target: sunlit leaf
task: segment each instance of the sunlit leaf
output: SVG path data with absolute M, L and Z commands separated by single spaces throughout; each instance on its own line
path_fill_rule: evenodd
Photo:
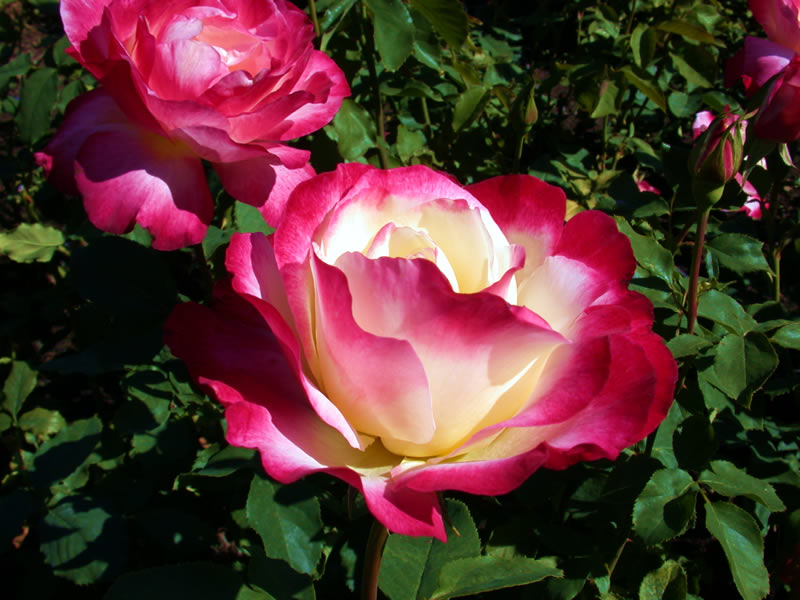
M 49 262 L 57 248 L 64 243 L 64 237 L 60 230 L 48 226 L 44 226 L 39 223 L 32 224 L 22 223 L 12 232 L 0 232 L 0 253 L 4 254 L 16 262 L 22 263 L 41 262 Z
M 739 592 L 745 600 L 762 600 L 769 592 L 769 575 L 764 565 L 763 554 L 763 540 L 758 525 L 752 516 L 739 507 L 727 502 L 706 503 L 706 528 L 721 544 L 729 564 L 734 581 Z
M 310 574 L 314 572 L 322 552 L 320 508 L 318 500 L 312 495 L 306 494 L 302 482 L 287 486 L 282 486 L 256 475 L 253 479 L 247 499 L 247 516 L 250 524 L 261 537 L 266 554 L 271 557 L 284 560 L 295 570 L 300 573 Z
M 633 512 L 633 529 L 646 545 L 655 545 L 668 540 L 685 531 L 694 513 L 695 495 L 693 478 L 686 472 L 679 469 L 663 469 L 655 473 L 635 502 Z

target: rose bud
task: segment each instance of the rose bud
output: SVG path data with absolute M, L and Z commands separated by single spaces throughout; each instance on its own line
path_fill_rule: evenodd
M 743 156 L 745 122 L 740 116 L 728 112 L 726 106 L 726 113 L 715 118 L 709 123 L 705 123 L 710 113 L 699 113 L 693 126 L 693 131 L 703 130 L 699 137 L 695 134 L 696 141 L 689 157 L 689 169 L 692 176 L 693 191 L 698 202 L 706 207 L 713 205 L 721 198 L 726 183 L 734 178 L 740 168 Z M 705 129 L 700 128 L 702 120 Z

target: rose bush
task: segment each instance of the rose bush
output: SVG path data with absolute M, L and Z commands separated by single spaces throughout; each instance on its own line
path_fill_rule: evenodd
M 800 0 L 749 0 L 749 5 L 756 20 L 761 24 L 769 39 L 750 37 L 745 38 L 744 46 L 736 56 L 730 60 L 726 68 L 726 85 L 731 86 L 739 79 L 743 83 L 747 96 L 752 97 L 766 85 L 765 97 L 754 123 L 754 132 L 758 137 L 779 142 L 789 142 L 800 138 L 800 54 Z
M 136 221 L 154 234 L 154 248 L 172 249 L 201 241 L 214 211 L 200 158 L 212 162 L 226 190 L 237 199 L 259 207 L 267 220 L 272 222 L 295 184 L 313 175 L 308 153 L 281 143 L 315 131 L 330 121 L 350 91 L 340 68 L 322 52 L 312 49 L 313 29 L 304 12 L 284 0 L 62 0 L 61 13 L 66 33 L 72 45 L 70 51 L 103 85 L 73 101 L 60 131 L 37 158 L 60 189 L 82 195 L 89 218 L 98 228 L 115 233 L 128 232 Z
M 300 184 L 293 192 L 274 235 L 236 235 L 228 249 L 226 265 L 233 279 L 217 287 L 212 308 L 190 303 L 177 306 L 166 324 L 166 344 L 186 363 L 192 376 L 225 404 L 229 443 L 259 449 L 266 472 L 284 483 L 324 470 L 361 489 L 371 512 L 393 532 L 446 538 L 436 491 L 449 489 L 491 495 L 510 492 L 541 466 L 560 470 L 578 461 L 610 458 L 653 431 L 670 407 L 677 373 L 675 361 L 660 337 L 652 331 L 652 306 L 646 298 L 626 288 L 636 266 L 629 242 L 609 216 L 590 210 L 564 223 L 566 203 L 564 192 L 530 176 L 506 176 L 463 187 L 447 176 L 420 166 L 384 171 L 353 162 Z

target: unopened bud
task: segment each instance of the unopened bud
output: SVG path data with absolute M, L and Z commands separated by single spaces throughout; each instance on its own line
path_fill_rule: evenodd
M 712 121 L 697 139 L 689 158 L 689 169 L 692 175 L 696 199 L 709 206 L 719 200 L 726 183 L 734 178 L 738 172 L 742 162 L 743 156 L 745 122 L 739 115 L 731 114 L 726 110 L 725 114 L 717 117 Z M 700 113 L 695 123 L 695 131 L 698 131 L 697 124 L 705 113 Z

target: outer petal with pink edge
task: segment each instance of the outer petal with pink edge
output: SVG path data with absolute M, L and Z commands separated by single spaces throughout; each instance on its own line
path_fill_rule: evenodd
M 213 214 L 213 203 L 208 190 L 202 164 L 197 158 L 183 155 L 166 138 L 126 125 L 114 131 L 94 134 L 88 138 L 81 148 L 76 161 L 76 181 L 90 219 L 98 228 L 114 233 L 123 233 L 130 230 L 136 221 L 153 235 L 152 247 L 161 250 L 173 250 L 202 241 Z
M 281 145 L 264 146 L 270 153 L 258 157 L 236 162 L 222 163 L 215 163 L 215 168 L 225 189 L 236 199 L 256 207 L 260 210 L 266 222 L 275 227 L 279 223 L 290 195 L 299 184 L 315 175 L 314 169 L 308 162 L 308 152 Z
M 37 160 L 47 171 L 56 186 L 68 193 L 81 193 L 90 221 L 99 228 L 112 233 L 125 233 L 137 222 L 154 236 L 153 248 L 171 250 L 202 241 L 212 216 L 213 207 L 201 162 L 190 154 L 182 145 L 173 143 L 153 131 L 137 126 L 128 119 L 110 95 L 98 89 L 78 98 L 70 104 L 64 124 L 42 153 L 37 153 Z
M 165 325 L 165 341 L 172 351 L 185 362 L 193 378 L 206 387 L 226 406 L 227 438 L 231 444 L 259 449 L 265 470 L 279 481 L 288 483 L 310 473 L 324 471 L 340 478 L 361 490 L 372 513 L 392 531 L 406 535 L 429 536 L 446 539 L 441 511 L 436 494 L 419 492 L 396 485 L 386 477 L 399 458 L 385 451 L 380 444 L 374 444 L 362 452 L 352 448 L 335 430 L 322 422 L 311 408 L 272 334 L 257 312 L 245 301 L 218 287 L 215 296 L 215 311 L 192 303 L 178 305 Z
M 566 207 L 566 195 L 561 189 L 529 176 L 500 176 L 466 187 L 489 211 L 492 217 L 511 243 L 519 244 L 525 248 L 526 258 L 525 268 L 519 276 L 521 278 L 533 268 L 541 264 L 545 257 L 551 255 L 562 233 Z
M 78 195 L 78 190 L 74 180 L 75 174 L 74 164 L 81 146 L 91 134 L 113 130 L 126 121 L 126 117 L 110 95 L 100 87 L 76 98 L 68 105 L 65 118 L 59 130 L 42 152 L 36 153 L 36 160 L 45 170 L 50 181 L 63 192 Z

